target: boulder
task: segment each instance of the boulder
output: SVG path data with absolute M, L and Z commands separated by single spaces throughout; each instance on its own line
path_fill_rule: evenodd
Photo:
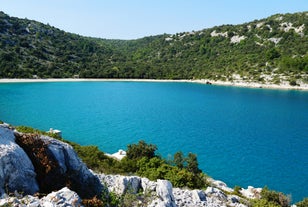
M 13 192 L 15 191 L 22 192 L 26 194 L 33 194 L 39 191 L 38 185 L 36 181 L 36 175 L 33 164 L 24 151 L 24 150 L 15 143 L 15 137 L 13 131 L 6 126 L 2 125 L 0 127 L 0 196 L 5 193 Z
M 173 188 L 173 194 L 175 198 L 175 202 L 177 206 L 185 207 L 189 207 L 206 206 L 207 202 L 206 200 L 207 200 L 205 193 L 201 190 L 192 190 L 176 188 Z
M 58 190 L 60 191 L 53 192 L 40 199 L 40 198 L 34 196 L 28 195 L 22 198 L 12 197 L 7 197 L 0 199 L 0 206 L 9 206 L 30 207 L 36 207 L 40 206 L 49 207 L 71 207 L 82 206 L 82 202 L 80 198 L 77 194 L 66 187 L 65 188 Z
M 112 175 L 108 175 L 100 174 L 99 177 L 102 183 L 107 185 L 109 191 L 115 192 L 118 195 L 123 195 L 127 192 L 133 194 L 137 194 L 141 187 L 141 178 L 136 176 L 130 176 Z
M 147 178 L 141 178 L 141 185 L 144 192 L 144 193 L 148 192 L 152 192 L 156 191 L 156 184 L 157 186 L 156 182 L 152 181 Z
M 224 191 L 229 193 L 233 193 L 234 190 L 233 189 L 228 187 L 226 183 L 223 182 L 218 180 L 214 180 L 212 183 L 214 186 Z
M 251 199 L 260 198 L 261 198 L 261 194 L 262 188 L 255 188 L 252 186 L 248 186 L 248 188 L 246 189 L 242 188 L 240 191 L 241 194 L 247 198 Z
M 227 197 L 225 193 L 224 193 L 220 190 L 216 188 L 212 187 L 207 187 L 206 191 L 205 192 L 207 196 L 208 196 L 214 197 L 221 201 L 225 202 L 227 201 Z
M 206 201 L 206 197 L 205 193 L 201 190 L 192 190 L 192 198 L 193 202 L 195 202 Z
M 172 190 L 172 184 L 167 180 L 157 180 L 156 192 L 158 197 L 160 198 L 160 202 L 156 203 L 159 204 L 156 206 L 172 207 L 176 207 L 174 196 Z
M 77 193 L 72 191 L 66 187 L 65 187 L 60 190 L 56 192 L 53 192 L 44 197 L 40 199 L 40 202 L 41 206 L 54 206 L 61 207 L 76 206 L 80 206 L 82 205 L 81 200 Z
M 71 146 L 61 141 L 45 136 L 33 134 L 24 134 L 16 132 L 15 135 L 16 139 L 16 143 L 20 145 L 24 150 L 33 163 L 41 193 L 49 193 L 60 189 L 66 186 L 76 192 L 83 198 L 91 198 L 95 196 L 101 196 L 102 186 L 99 180 L 86 166 L 79 158 Z

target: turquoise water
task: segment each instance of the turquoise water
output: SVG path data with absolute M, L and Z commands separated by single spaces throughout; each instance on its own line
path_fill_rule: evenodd
M 158 146 L 160 154 L 165 157 L 180 150 L 186 154 L 192 152 L 197 154 L 201 169 L 214 178 L 225 181 L 229 186 L 239 185 L 246 188 L 249 184 L 258 187 L 267 186 L 272 189 L 292 195 L 293 202 L 300 200 L 308 195 L 308 92 L 259 89 L 252 89 L 216 86 L 188 83 L 119 82 L 74 82 L 72 83 L 26 83 L 0 84 L 0 119 L 15 125 L 26 125 L 45 130 L 53 128 L 62 130 L 64 138 L 86 145 L 98 145 L 103 151 L 112 153 L 121 148 L 125 149 L 128 144 L 143 139 Z

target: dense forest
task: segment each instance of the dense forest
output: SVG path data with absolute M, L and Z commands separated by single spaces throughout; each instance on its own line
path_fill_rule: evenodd
M 308 12 L 289 14 L 277 14 L 264 19 L 238 25 L 224 25 L 197 31 L 173 34 L 165 34 L 133 40 L 113 40 L 85 37 L 63 31 L 52 26 L 43 24 L 36 21 L 11 17 L 0 11 L 0 78 L 70 78 L 74 77 L 87 78 L 130 78 L 153 79 L 194 79 L 231 80 L 238 78 L 247 81 L 279 83 L 286 80 L 292 85 L 303 83 L 308 83 Z

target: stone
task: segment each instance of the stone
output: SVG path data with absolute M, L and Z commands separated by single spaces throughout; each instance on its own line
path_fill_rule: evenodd
M 115 192 L 118 195 L 123 195 L 127 192 L 132 194 L 136 194 L 141 188 L 141 178 L 136 176 L 130 176 L 112 175 L 108 175 L 100 174 L 99 177 L 102 183 L 107 185 L 109 191 Z
M 92 173 L 80 159 L 75 152 L 72 147 L 68 144 L 52 138 L 45 136 L 41 136 L 41 138 L 44 142 L 48 143 L 48 148 L 55 158 L 59 165 L 60 170 L 67 179 L 68 185 L 72 190 L 77 192 L 80 197 L 85 198 L 91 198 L 95 196 L 101 196 L 102 189 L 103 187 L 100 182 L 98 178 Z
M 205 193 L 201 190 L 192 190 L 192 198 L 193 202 L 206 201 L 206 197 Z
M 232 203 L 239 203 L 240 199 L 240 197 L 236 195 L 229 195 L 228 197 L 228 201 Z
M 227 196 L 220 190 L 216 188 L 212 187 L 207 187 L 206 191 L 205 192 L 206 195 L 214 197 L 221 201 L 227 201 Z
M 9 197 L 1 199 L 0 200 L 0 206 L 8 206 L 29 207 L 36 207 L 40 206 L 49 207 L 73 207 L 82 206 L 82 202 L 80 198 L 77 194 L 77 193 L 72 191 L 66 187 L 59 190 L 60 191 L 53 192 L 40 199 L 37 197 L 29 195 L 19 199 L 15 197 Z
M 141 184 L 142 188 L 145 193 L 147 192 L 151 192 L 156 191 L 156 184 L 157 186 L 156 182 L 152 181 L 147 178 L 141 178 Z
M 36 175 L 34 167 L 31 161 L 28 157 L 24 150 L 15 143 L 15 139 L 14 132 L 9 128 L 4 125 L 0 126 L 0 196 L 4 193 L 14 192 L 15 191 L 22 192 L 26 194 L 33 194 L 39 191 L 39 188 L 36 179 Z
M 16 139 L 16 143 L 20 145 L 24 150 L 33 163 L 37 176 L 37 180 L 40 188 L 40 192 L 48 194 L 49 193 L 60 189 L 66 186 L 77 192 L 80 197 L 85 198 L 92 198 L 95 196 L 101 196 L 102 186 L 99 180 L 86 166 L 79 158 L 76 153 L 70 145 L 59 140 L 47 136 L 32 134 L 24 134 L 16 132 L 15 135 Z
M 43 206 L 54 206 L 61 207 L 76 206 L 80 206 L 82 205 L 81 200 L 77 193 L 72 191 L 66 187 L 65 187 L 60 190 L 55 192 L 53 192 L 51 193 L 41 199 L 40 202 L 42 205 Z
M 157 180 L 157 184 L 156 191 L 157 195 L 161 200 L 162 201 L 159 205 L 167 207 L 174 207 L 176 206 L 174 196 L 172 192 L 172 185 L 170 181 L 166 180 Z
M 226 192 L 232 193 L 234 191 L 233 189 L 228 187 L 226 183 L 223 182 L 218 180 L 214 180 L 212 183 L 214 186 Z
M 242 188 L 240 191 L 241 194 L 247 198 L 252 199 L 259 198 L 257 199 L 261 198 L 261 194 L 260 196 L 262 189 L 263 188 L 255 188 L 252 186 L 248 186 L 248 188 L 246 189 Z

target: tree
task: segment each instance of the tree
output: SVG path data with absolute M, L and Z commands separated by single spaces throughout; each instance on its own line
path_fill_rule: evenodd
M 195 174 L 200 173 L 201 171 L 198 167 L 198 163 L 196 154 L 190 153 L 189 152 L 187 159 L 187 170 Z
M 174 155 L 174 159 L 173 161 L 175 165 L 176 166 L 181 169 L 184 168 L 185 159 L 182 152 L 180 150 L 178 153 L 177 151 Z
M 296 203 L 296 206 L 299 207 L 307 207 L 308 205 L 308 198 L 306 198 L 300 202 Z
M 264 187 L 261 192 L 261 198 L 264 199 L 270 203 L 272 203 L 279 206 L 284 207 L 288 207 L 290 202 L 290 198 L 283 194 L 284 193 L 273 191 L 268 189 L 268 187 Z
M 127 148 L 127 158 L 130 159 L 139 159 L 143 157 L 148 157 L 146 158 L 150 159 L 154 157 L 155 157 L 155 151 L 157 150 L 157 146 L 152 144 L 148 144 L 144 141 L 142 140 L 137 143 L 139 144 L 129 144 Z
M 274 48 L 271 49 L 266 52 L 266 56 L 269 60 L 273 60 L 273 59 L 281 57 L 280 56 L 280 54 L 278 50 Z

